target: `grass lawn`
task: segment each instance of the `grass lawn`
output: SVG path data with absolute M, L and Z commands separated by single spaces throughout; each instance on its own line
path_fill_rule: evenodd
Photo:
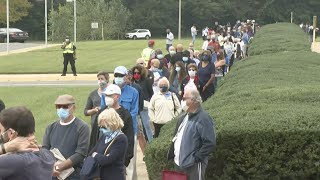
M 76 44 L 77 48 L 77 55 L 78 59 L 76 63 L 77 71 L 79 73 L 96 73 L 102 70 L 112 72 L 116 66 L 123 65 L 129 68 L 133 67 L 137 58 L 141 57 L 141 52 L 147 45 L 147 40 L 109 40 L 105 41 L 97 41 L 79 42 Z M 59 46 L 56 47 L 18 54 L 14 54 L 7 56 L 0 56 L 0 74 L 12 74 L 35 73 L 62 73 L 63 63 L 62 51 Z M 165 39 L 155 39 L 155 49 L 162 49 L 163 53 L 167 54 L 165 47 Z M 180 41 L 176 40 L 174 41 L 174 45 L 182 43 L 186 49 L 191 41 L 191 39 L 184 39 Z M 197 39 L 195 45 L 196 49 L 201 49 L 202 43 L 202 39 Z M 68 72 L 71 73 L 71 68 L 69 64 Z
M 51 123 L 58 119 L 55 107 L 54 102 L 59 95 L 65 94 L 69 94 L 74 96 L 76 100 L 76 105 L 77 107 L 75 115 L 81 119 L 85 120 L 90 125 L 90 117 L 84 116 L 83 112 L 89 93 L 97 87 L 72 87 L 74 88 L 66 87 L 18 87 L 2 87 L 0 90 L 1 98 L 7 106 L 5 107 L 20 106 L 25 106 L 32 111 L 35 118 L 36 124 L 36 136 L 39 143 L 41 143 L 46 127 Z

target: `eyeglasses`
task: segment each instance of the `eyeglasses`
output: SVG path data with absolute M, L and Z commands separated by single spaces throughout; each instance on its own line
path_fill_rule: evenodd
M 140 74 L 140 72 L 134 72 L 134 74 Z
M 197 71 L 194 69 L 188 69 L 188 71 Z
M 61 109 L 59 108 L 68 109 L 71 104 L 66 104 L 68 105 L 56 105 L 56 109 Z

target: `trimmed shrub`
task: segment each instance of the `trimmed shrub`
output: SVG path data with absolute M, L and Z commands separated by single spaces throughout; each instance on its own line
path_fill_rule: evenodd
M 320 107 L 320 86 L 319 82 L 320 72 L 318 68 L 320 64 L 320 55 L 307 51 L 309 45 L 302 51 L 279 52 L 268 54 L 249 57 L 236 63 L 233 68 L 221 82 L 214 96 L 207 101 L 203 105 L 206 110 L 215 120 L 217 132 L 217 148 L 211 155 L 206 173 L 206 179 L 318 179 L 320 175 L 320 146 L 320 128 L 318 107 Z M 166 161 L 166 155 L 173 136 L 176 120 L 174 120 L 163 127 L 160 136 L 147 146 L 146 153 L 146 162 L 149 178 L 153 180 L 161 179 L 161 171 L 165 169 L 173 169 L 173 162 Z M 282 32 L 285 39 L 292 34 Z M 279 23 L 266 27 L 271 29 Z M 259 32 L 263 35 L 263 29 Z M 289 30 L 293 27 L 288 25 Z
M 286 51 L 311 51 L 310 44 L 306 35 L 303 31 L 294 24 L 286 23 L 278 23 L 264 26 L 260 31 L 258 31 L 252 40 L 248 52 L 250 56 L 254 55 L 258 55 L 274 53 Z

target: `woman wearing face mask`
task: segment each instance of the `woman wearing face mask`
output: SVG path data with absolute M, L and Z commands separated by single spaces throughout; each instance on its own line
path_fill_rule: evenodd
M 198 79 L 197 72 L 197 66 L 194 64 L 189 64 L 187 70 L 188 68 L 188 76 L 182 81 L 181 88 L 182 92 L 181 96 L 183 97 L 184 93 L 185 92 L 190 89 L 195 89 L 199 91 L 200 93 L 199 77 Z M 184 107 L 185 103 L 182 99 L 181 104 L 181 106 Z
M 151 99 L 149 105 L 148 109 L 150 120 L 153 122 L 155 130 L 154 135 L 155 139 L 158 136 L 163 125 L 170 121 L 179 115 L 181 111 L 181 107 L 178 99 L 176 95 L 177 94 L 168 91 L 169 87 L 169 82 L 167 78 L 164 77 L 159 80 L 158 85 L 160 88 L 160 92 L 154 94 Z
M 143 127 L 145 131 L 145 137 L 146 137 L 148 142 L 150 143 L 152 141 L 153 137 L 152 129 L 151 128 L 149 123 L 150 121 L 148 114 L 148 104 L 153 94 L 152 84 L 147 79 L 147 74 L 143 71 L 142 67 L 137 65 L 132 68 L 133 76 L 133 82 L 139 84 L 142 90 L 141 94 L 143 98 L 144 102 L 144 106 L 143 110 L 139 112 L 142 122 Z M 144 150 L 144 148 L 141 149 Z
M 158 50 L 155 50 L 155 55 L 156 59 L 157 59 L 161 62 L 159 63 L 163 63 L 163 64 L 167 69 L 168 67 L 168 62 L 167 60 L 160 49 L 156 49 Z M 146 67 L 150 68 L 151 67 L 151 63 L 152 59 L 151 58 L 148 62 L 148 66 Z
M 177 62 L 176 62 L 174 67 L 171 71 L 170 78 L 169 76 L 170 87 L 170 91 L 176 93 L 180 99 L 182 93 L 181 89 L 181 85 L 182 81 L 186 76 L 187 74 L 185 66 L 183 62 L 179 61 Z
M 105 90 L 109 83 L 109 74 L 106 72 L 102 71 L 97 74 L 98 83 L 97 81 L 98 88 L 92 91 L 89 95 L 86 105 L 84 109 L 84 115 L 87 116 L 91 116 L 91 125 L 93 125 L 93 123 L 99 110 L 99 109 L 103 108 L 101 106 L 101 99 L 105 99 L 104 98 L 100 98 L 104 95 L 100 92 L 102 92 Z
M 192 64 L 196 64 L 196 62 L 190 58 L 190 54 L 189 50 L 184 50 L 186 51 L 183 51 L 182 55 L 182 59 L 185 67 L 187 70 L 188 65 L 194 63 Z
M 101 180 L 112 179 L 125 180 L 125 165 L 124 167 L 125 160 L 125 156 L 128 146 L 128 141 L 126 135 L 120 130 L 124 125 L 122 120 L 116 111 L 112 108 L 104 110 L 99 116 L 98 119 L 98 124 L 100 128 L 99 130 L 102 135 L 98 142 L 89 154 L 95 159 L 100 168 L 100 176 Z
M 151 64 L 151 66 L 149 70 L 153 72 L 154 77 L 153 90 L 154 93 L 159 92 L 160 89 L 159 88 L 157 85 L 159 80 L 162 76 L 162 74 L 160 70 L 159 71 L 160 61 L 157 59 L 152 59 Z
M 214 90 L 215 72 L 215 67 L 214 63 L 211 62 L 211 53 L 208 51 L 204 51 L 201 55 L 200 59 L 201 61 L 198 68 L 198 73 L 200 88 L 200 93 L 203 101 L 205 101 L 214 94 Z

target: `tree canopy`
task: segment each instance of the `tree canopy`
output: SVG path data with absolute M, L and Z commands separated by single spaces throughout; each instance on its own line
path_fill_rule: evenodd
M 9 13 L 10 11 L 9 18 L 9 22 L 16 22 L 22 19 L 22 17 L 27 16 L 29 13 L 29 9 L 30 9 L 32 5 L 31 4 L 28 0 L 10 0 L 9 5 Z M 0 24 L 6 24 L 6 16 L 7 12 L 6 7 L 6 0 L 0 0 Z

